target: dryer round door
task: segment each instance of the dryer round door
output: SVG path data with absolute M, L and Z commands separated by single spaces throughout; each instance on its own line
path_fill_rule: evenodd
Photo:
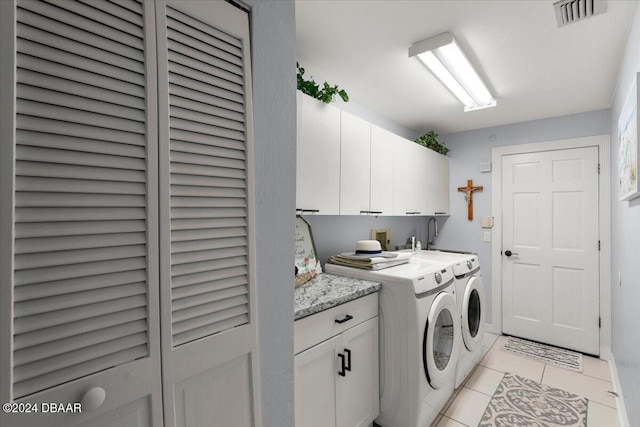
M 424 330 L 423 345 L 423 362 L 426 378 L 431 387 L 438 389 L 455 380 L 456 366 L 458 358 L 460 334 L 460 322 L 454 297 L 446 292 L 440 292 L 435 298 L 430 308 Z
M 482 282 L 481 278 L 473 275 L 467 282 L 465 289 L 463 298 L 461 318 L 462 326 L 462 335 L 464 344 L 469 351 L 473 351 L 479 347 L 483 335 L 484 321 L 484 296 Z

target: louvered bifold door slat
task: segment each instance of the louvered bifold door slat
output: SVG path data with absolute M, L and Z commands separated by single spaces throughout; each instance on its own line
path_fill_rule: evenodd
M 171 220 L 171 277 L 172 333 L 174 347 L 242 325 L 249 322 L 247 169 L 243 55 L 242 41 L 167 5 L 167 42 L 168 48 L 170 139 L 169 143 Z
M 13 330 L 13 397 L 17 399 L 149 355 L 148 323 L 147 142 L 144 27 L 141 4 L 133 0 L 114 3 L 106 1 L 96 2 L 18 0 L 17 5 L 15 196 L 15 236 Z

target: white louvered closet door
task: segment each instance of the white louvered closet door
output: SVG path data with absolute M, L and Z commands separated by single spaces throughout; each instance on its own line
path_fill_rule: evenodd
M 165 426 L 252 426 L 258 424 L 257 395 L 257 370 L 253 254 L 251 88 L 248 14 L 227 2 L 171 1 L 157 4 L 158 37 L 160 144 L 160 189 L 162 335 Z
M 77 403 L 91 388 L 105 391 L 105 401 L 94 400 L 95 409 L 85 405 L 81 414 L 49 414 L 41 412 L 21 416 L 2 413 L 1 426 L 135 426 L 162 425 L 158 297 L 157 98 L 155 67 L 155 19 L 153 3 L 146 5 L 136 0 L 100 1 L 54 1 L 22 0 L 2 2 L 2 159 L 2 271 L 0 279 L 2 330 L 0 401 Z M 10 99 L 15 100 L 15 112 L 8 108 Z

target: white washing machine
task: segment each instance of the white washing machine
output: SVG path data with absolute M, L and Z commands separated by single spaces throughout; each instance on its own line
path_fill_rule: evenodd
M 325 265 L 326 272 L 377 281 L 383 283 L 379 295 L 380 343 L 380 414 L 375 423 L 385 427 L 427 427 L 433 422 L 453 393 L 461 336 L 456 304 L 453 270 L 444 264 L 436 262 L 411 262 L 406 264 L 377 271 L 372 271 L 329 264 Z
M 482 358 L 481 342 L 484 332 L 485 314 L 484 296 L 480 264 L 478 256 L 472 253 L 449 252 L 443 251 L 422 251 L 416 253 L 411 260 L 418 262 L 443 262 L 448 264 L 452 267 L 455 278 L 455 283 L 457 306 L 460 317 L 462 339 L 460 343 L 460 348 L 455 385 L 456 389 L 462 384 Z

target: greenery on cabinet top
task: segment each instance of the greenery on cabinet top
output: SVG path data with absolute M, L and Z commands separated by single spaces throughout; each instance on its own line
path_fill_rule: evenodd
M 303 77 L 306 70 L 297 64 L 297 89 L 301 91 L 307 95 L 319 100 L 327 104 L 335 100 L 335 96 L 339 95 L 343 101 L 348 102 L 349 98 L 347 93 L 344 89 L 339 89 L 338 85 L 334 85 L 332 86 L 325 81 L 322 88 L 314 81 L 312 77 L 308 80 Z
M 446 155 L 449 150 L 444 144 L 437 141 L 438 133 L 432 130 L 419 137 L 415 141 L 416 143 L 431 149 L 441 154 Z

